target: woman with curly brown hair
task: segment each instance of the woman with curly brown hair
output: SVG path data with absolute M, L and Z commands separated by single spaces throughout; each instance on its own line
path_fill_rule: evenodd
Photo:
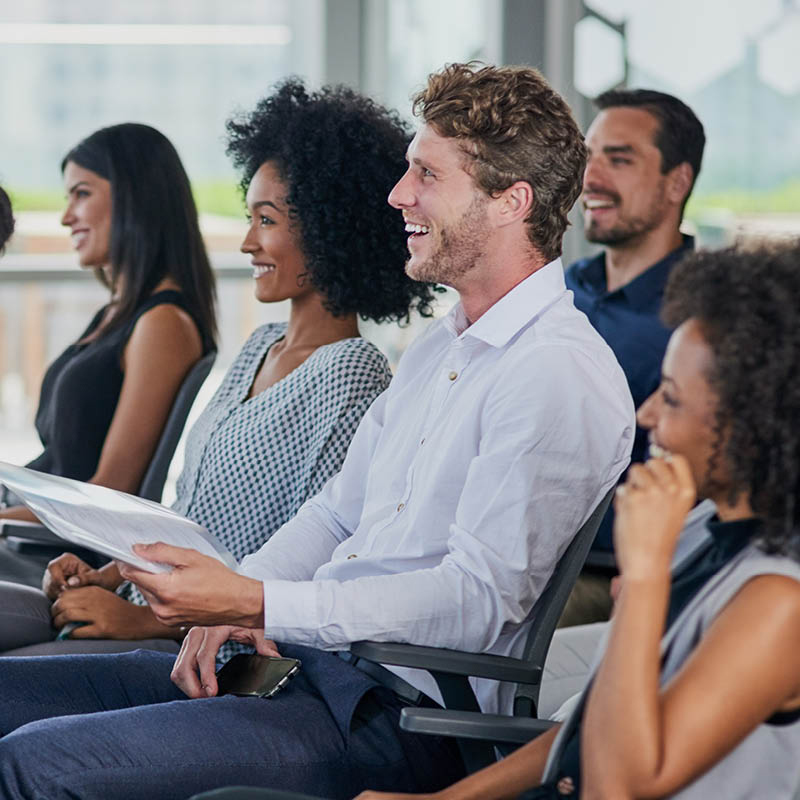
M 577 708 L 561 727 L 552 729 L 506 759 L 428 798 L 516 798 L 524 789 L 540 784 L 528 797 L 537 798 L 793 798 L 800 779 L 800 506 L 797 502 L 800 477 L 800 248 L 773 250 L 704 252 L 689 257 L 672 272 L 665 299 L 664 320 L 675 328 L 664 359 L 661 385 L 639 410 L 639 422 L 650 431 L 651 459 L 632 467 L 616 498 L 615 540 L 622 579 L 604 658 Z M 719 516 L 709 524 L 711 544 L 672 577 L 669 564 L 677 537 L 696 496 L 715 501 Z M 359 799 L 411 797 L 367 792 Z

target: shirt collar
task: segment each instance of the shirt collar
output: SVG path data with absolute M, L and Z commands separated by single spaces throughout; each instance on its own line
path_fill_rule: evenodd
M 473 324 L 469 325 L 461 303 L 457 303 L 444 319 L 444 324 L 454 337 L 464 337 L 469 336 L 480 340 L 494 347 L 502 347 L 527 324 L 556 300 L 566 289 L 562 264 L 560 258 L 550 262 L 523 280 L 495 303 Z
M 628 283 L 608 295 L 612 295 L 618 292 L 623 294 L 632 308 L 644 311 L 660 305 L 669 274 L 674 264 L 694 248 L 694 237 L 684 234 L 682 244 Z M 606 294 L 605 252 L 601 253 L 580 265 L 578 272 L 583 283 L 589 286 L 599 297 Z

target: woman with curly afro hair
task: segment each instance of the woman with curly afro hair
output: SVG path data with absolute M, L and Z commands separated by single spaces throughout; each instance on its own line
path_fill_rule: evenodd
M 388 193 L 406 169 L 405 153 L 411 134 L 398 116 L 344 86 L 327 87 L 310 94 L 299 79 L 288 79 L 273 94 L 262 100 L 251 114 L 228 122 L 228 152 L 243 175 L 241 186 L 250 201 L 261 202 L 264 190 L 278 197 L 302 259 L 303 271 L 297 277 L 297 285 L 317 293 L 325 310 L 354 330 L 355 316 L 378 321 L 408 319 L 410 309 L 431 316 L 432 286 L 413 281 L 405 275 L 406 237 L 400 215 L 387 204 Z M 281 277 L 256 269 L 257 292 Z M 258 214 L 252 213 L 254 230 L 264 228 Z M 242 249 L 251 253 L 252 239 L 247 239 Z
M 529 798 L 743 798 L 794 798 L 800 774 L 800 503 L 800 246 L 770 250 L 699 252 L 674 268 L 667 287 L 663 317 L 675 329 L 664 357 L 661 386 L 638 410 L 639 423 L 650 431 L 651 459 L 632 467 L 616 498 L 615 545 L 622 578 L 604 657 L 578 704 L 565 721 L 500 762 L 428 798 L 510 798 L 537 784 Z M 671 577 L 670 564 L 678 534 L 697 497 L 711 498 L 717 506 L 706 547 Z M 358 800 L 410 797 L 366 792 Z

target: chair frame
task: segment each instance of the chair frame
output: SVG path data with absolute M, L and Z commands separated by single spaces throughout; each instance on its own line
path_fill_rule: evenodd
M 444 708 L 407 707 L 401 712 L 400 727 L 410 732 L 457 737 L 467 772 L 474 772 L 497 761 L 493 742 L 519 745 L 552 727 L 552 722 L 536 718 L 545 659 L 559 619 L 614 493 L 614 487 L 606 494 L 577 532 L 559 560 L 547 586 L 534 605 L 531 615 L 532 621 L 522 658 L 516 658 L 397 643 L 359 642 L 350 646 L 353 655 L 381 664 L 425 669 L 432 674 L 442 695 Z M 517 683 L 512 716 L 482 713 L 469 681 L 470 676 Z

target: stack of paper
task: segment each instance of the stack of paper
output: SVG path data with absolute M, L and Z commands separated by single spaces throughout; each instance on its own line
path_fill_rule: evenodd
M 21 499 L 30 510 L 52 531 L 66 540 L 151 572 L 169 571 L 170 567 L 142 559 L 132 551 L 133 544 L 160 542 L 192 549 L 220 560 L 233 569 L 237 568 L 235 560 L 228 550 L 202 526 L 157 503 L 109 488 L 44 473 L 0 462 L 0 482 Z

